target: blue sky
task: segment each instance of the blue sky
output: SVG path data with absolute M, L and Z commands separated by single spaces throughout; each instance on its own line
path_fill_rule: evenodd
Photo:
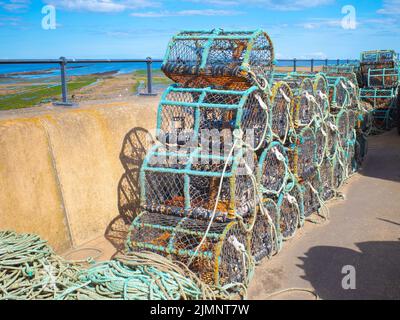
M 69 0 L 50 0 L 46 1 L 22 0 L 0 0 L 0 58 L 57 58 L 62 55 L 71 58 L 127 58 L 162 57 L 169 39 L 175 33 L 183 29 L 211 29 L 217 27 L 228 29 L 252 29 L 263 28 L 270 34 L 274 43 L 277 58 L 358 58 L 360 51 L 374 49 L 394 49 L 400 52 L 400 0 L 261 0 Z M 43 30 L 42 25 L 42 9 L 47 3 L 55 6 L 56 10 L 57 28 L 53 30 Z M 341 22 L 344 16 L 341 9 L 347 5 L 352 5 L 356 11 L 356 29 L 344 29 Z

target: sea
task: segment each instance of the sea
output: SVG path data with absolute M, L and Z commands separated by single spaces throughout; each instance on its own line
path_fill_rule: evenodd
M 49 79 L 60 76 L 60 70 L 58 64 L 0 64 L 0 80 L 2 83 L 7 82 L 7 83 L 18 82 L 29 80 L 42 80 Z M 71 64 L 67 65 L 67 76 L 80 76 L 101 73 L 114 72 L 118 74 L 126 74 L 134 71 L 146 69 L 146 63 L 117 63 L 112 62 L 108 63 L 97 63 Z M 286 67 L 293 66 L 293 60 L 277 60 L 276 66 Z M 298 67 L 308 67 L 311 65 L 310 61 L 301 60 L 296 62 Z M 161 62 L 153 62 L 153 69 L 156 70 L 161 68 Z M 325 64 L 325 60 L 318 60 L 314 62 L 314 66 L 319 66 Z M 337 60 L 328 60 L 328 65 L 333 65 L 337 64 Z M 345 63 L 345 61 L 341 61 L 340 63 Z

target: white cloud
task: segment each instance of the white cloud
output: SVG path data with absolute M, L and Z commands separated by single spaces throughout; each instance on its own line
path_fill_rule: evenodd
M 199 3 L 206 3 L 215 5 L 226 6 L 247 6 L 251 5 L 256 6 L 261 6 L 272 10 L 285 11 L 292 11 L 299 10 L 321 6 L 335 3 L 335 0 L 272 0 L 185 0 L 187 1 Z
M 384 0 L 383 3 L 383 8 L 377 11 L 379 14 L 392 15 L 400 15 L 400 0 Z
M 17 27 L 15 26 L 20 26 L 21 22 L 21 18 L 17 17 L 0 17 L 0 25 L 3 26 L 12 26 Z
M 136 12 L 130 14 L 134 17 L 149 18 L 166 17 L 189 16 L 230 16 L 242 14 L 243 13 L 239 11 L 225 10 L 203 9 L 205 10 L 192 10 L 170 11 L 160 11 L 156 12 L 152 11 L 148 12 Z
M 336 28 L 341 27 L 341 20 L 339 19 L 324 19 L 320 18 L 322 19 L 313 19 L 297 25 L 299 26 L 309 30 L 323 28 L 321 27 Z
M 24 10 L 28 8 L 30 4 L 30 0 L 10 0 L 8 1 L 0 1 L 0 7 L 8 11 L 17 11 Z
M 120 12 L 124 11 L 128 9 L 138 9 L 143 8 L 156 7 L 160 6 L 160 3 L 150 0 L 47 0 L 46 3 L 54 5 L 56 8 L 60 8 L 68 10 L 88 11 L 97 12 Z
M 322 60 L 327 59 L 327 55 L 323 52 L 311 52 L 313 53 L 309 53 L 301 56 L 297 59 L 313 59 Z

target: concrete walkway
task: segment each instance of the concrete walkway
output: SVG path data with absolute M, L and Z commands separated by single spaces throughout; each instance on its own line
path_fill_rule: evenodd
M 315 291 L 321 299 L 400 299 L 400 136 L 394 131 L 369 138 L 369 153 L 362 170 L 351 178 L 341 190 L 345 194 L 346 200 L 334 200 L 327 203 L 330 210 L 330 221 L 324 225 L 315 225 L 307 223 L 304 228 L 299 230 L 295 238 L 285 243 L 282 251 L 270 260 L 264 261 L 257 268 L 249 289 L 249 299 L 266 299 L 270 293 L 289 288 L 309 288 Z M 342 281 L 346 274 L 342 274 L 342 268 L 349 265 L 355 267 L 355 290 L 343 290 Z M 308 293 L 292 291 L 272 298 L 279 299 L 313 299 L 314 297 Z

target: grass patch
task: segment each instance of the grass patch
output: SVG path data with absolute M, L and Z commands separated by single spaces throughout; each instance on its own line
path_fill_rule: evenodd
M 173 83 L 172 80 L 165 76 L 163 72 L 162 71 L 157 69 L 158 70 L 153 70 L 152 75 L 153 85 L 168 85 Z M 147 82 L 147 70 L 137 70 L 133 72 L 133 77 L 136 81 L 134 86 L 132 87 L 133 92 L 137 92 L 139 86 L 142 81 L 146 86 Z
M 0 96 L 0 110 L 7 110 L 24 108 L 31 107 L 35 106 L 43 102 L 52 101 L 56 99 L 61 99 L 61 85 L 53 86 L 49 87 L 48 85 L 37 85 L 35 86 L 29 86 L 21 88 L 22 92 L 3 96 Z M 69 82 L 68 83 L 68 91 L 70 95 L 75 91 L 87 86 L 95 82 L 96 82 L 97 78 L 93 77 L 81 77 Z

